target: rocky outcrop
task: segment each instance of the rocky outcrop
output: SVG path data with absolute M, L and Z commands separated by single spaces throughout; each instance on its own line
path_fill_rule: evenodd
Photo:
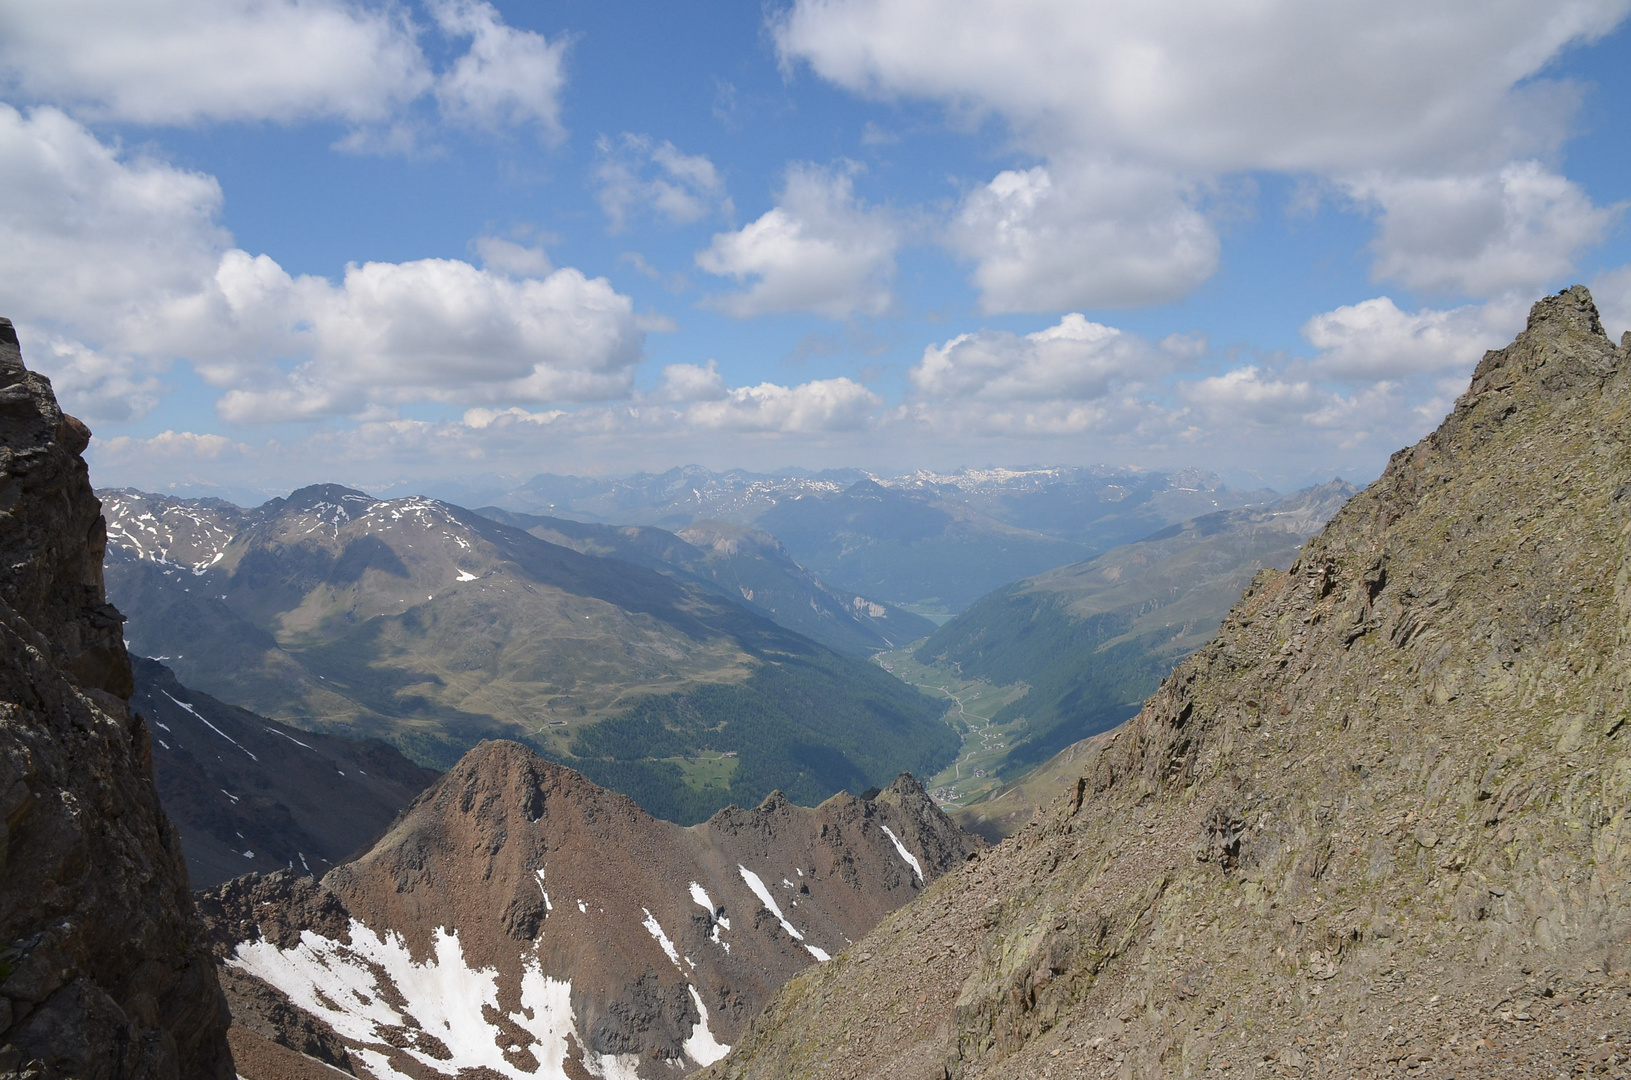
M 90 437 L 85 425 L 61 412 L 47 379 L 24 368 L 13 325 L 0 319 L 0 604 L 0 950 L 0 1071 L 33 1077 L 230 1078 L 234 1071 L 225 1039 L 227 1015 L 202 925 L 196 918 L 177 836 L 161 811 L 151 779 L 149 731 L 126 707 L 133 683 L 118 612 L 105 602 L 101 575 L 105 530 L 81 454 Z
M 1618 1075 L 1626 1069 L 1631 927 L 1631 549 L 1631 340 L 1609 341 L 1583 288 L 1537 303 L 1522 336 L 1480 362 L 1469 389 L 1437 432 L 1404 451 L 1309 544 L 1289 572 L 1260 574 L 1211 643 L 1177 668 L 1139 714 L 1091 753 L 1071 791 L 1012 840 L 944 880 L 845 954 L 792 982 L 710 1077 L 1374 1076 L 1384 1074 L 1482 1076 Z
M 376 1078 L 459 1076 L 465 1068 L 503 1077 L 671 1077 L 716 1061 L 785 979 L 841 950 L 977 849 L 979 842 L 951 824 L 909 775 L 868 799 L 841 793 L 816 808 L 797 807 L 777 793 L 753 810 L 730 808 L 689 829 L 651 817 L 632 802 L 512 742 L 487 742 L 473 750 L 418 800 L 369 853 L 313 882 L 288 873 L 238 878 L 202 895 L 238 1023 L 261 1038 Z

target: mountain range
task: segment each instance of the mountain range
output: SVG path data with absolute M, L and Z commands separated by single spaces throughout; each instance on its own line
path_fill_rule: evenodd
M 1214 512 L 1170 526 L 1083 562 L 1069 565 L 996 589 L 946 624 L 915 650 L 917 662 L 1011 691 L 980 727 L 1000 736 L 1002 753 L 980 755 L 977 763 L 992 779 L 1015 780 L 1075 741 L 1095 735 L 1130 718 L 1176 663 L 1212 638 L 1237 596 L 1261 570 L 1289 567 L 1306 539 L 1315 534 L 1357 489 L 1341 481 L 1333 481 L 1259 506 Z
M 1082 757 L 1077 782 L 1048 810 L 988 856 L 948 876 L 833 962 L 795 978 L 708 1076 L 711 1080 L 813 1076 L 919 1078 L 1230 1075 L 1617 1076 L 1631 1059 L 1624 1021 L 1631 990 L 1631 727 L 1631 675 L 1624 648 L 1631 520 L 1631 336 L 1610 342 L 1583 287 L 1539 301 L 1515 343 L 1485 356 L 1447 420 L 1423 441 L 1394 455 L 1382 477 L 1348 502 L 1287 571 L 1261 574 L 1235 605 L 1212 642 L 1178 666 L 1138 715 Z
M 880 919 L 979 851 L 979 842 L 954 827 L 909 775 L 863 798 L 840 793 L 814 809 L 791 805 L 779 792 L 751 811 L 732 807 L 689 829 L 655 819 L 627 800 L 510 742 L 487 742 L 471 751 L 406 812 L 372 850 L 314 880 L 290 871 L 237 878 L 200 896 L 234 1014 L 240 1071 L 250 1080 L 276 1080 L 297 1053 L 383 1080 L 448 1076 L 654 1078 L 681 1075 L 718 1059 L 786 978 L 845 949 Z
M 715 584 L 563 546 L 473 512 L 429 499 L 378 500 L 348 489 L 323 484 L 248 510 L 215 500 L 180 500 L 128 491 L 103 492 L 110 539 L 106 570 L 109 595 L 129 619 L 124 632 L 133 650 L 167 663 L 185 685 L 296 728 L 387 740 L 419 764 L 445 769 L 482 738 L 516 737 L 673 820 L 695 823 L 731 802 L 753 806 L 774 788 L 810 805 L 842 789 L 861 791 L 906 770 L 931 774 L 956 753 L 956 735 L 939 719 L 942 707 L 875 667 L 776 624 Z M 799 590 L 830 605 L 812 615 L 834 624 L 847 611 L 858 636 L 887 621 L 888 614 L 857 616 L 786 562 L 760 554 L 735 558 L 772 580 L 785 598 Z M 675 538 L 699 569 L 706 569 L 709 554 Z
M 721 521 L 758 528 L 775 536 L 797 562 L 837 588 L 943 619 L 997 587 L 1053 567 L 1078 561 L 1200 514 L 1273 500 L 1273 493 L 1234 491 L 1215 476 L 1194 469 L 1168 473 L 1103 467 L 964 470 L 950 475 L 924 472 L 880 478 L 854 470 L 768 475 L 734 470 L 721 473 L 690 465 L 663 473 L 604 479 L 541 475 L 493 500 L 510 511 L 621 524 L 645 524 L 680 530 L 700 521 Z

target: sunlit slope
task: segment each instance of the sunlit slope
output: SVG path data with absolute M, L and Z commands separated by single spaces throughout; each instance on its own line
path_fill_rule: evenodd
M 1071 744 L 1129 719 L 1177 661 L 1211 638 L 1233 601 L 1259 570 L 1290 565 L 1300 547 L 1354 492 L 1351 486 L 1335 480 L 1261 507 L 1216 512 L 1164 529 L 1136 543 L 1120 546 L 1094 559 L 1049 571 L 990 594 L 941 629 L 916 651 L 916 658 L 998 686 L 1026 685 L 1029 691 L 991 715 L 992 724 L 1011 730 L 1006 759 L 998 771 L 1013 779 Z
M 921 617 L 872 599 L 832 589 L 795 561 L 775 537 L 760 530 L 722 521 L 698 521 L 676 534 L 653 526 L 596 524 L 508 511 L 486 506 L 477 512 L 529 532 L 538 538 L 588 554 L 617 558 L 667 574 L 732 600 L 786 627 L 840 651 L 863 655 L 904 644 L 932 633 L 934 624 Z
M 185 681 L 215 696 L 301 727 L 385 737 L 421 762 L 444 767 L 483 737 L 519 737 L 669 815 L 692 817 L 779 786 L 819 799 L 842 787 L 886 782 L 902 769 L 937 768 L 955 741 L 935 705 L 872 666 L 841 656 L 726 599 L 643 567 L 573 551 L 469 511 L 427 499 L 376 500 L 340 487 L 322 486 L 199 525 L 209 508 L 130 493 L 106 493 L 107 512 L 120 537 L 142 537 L 174 517 L 173 532 L 215 540 L 187 545 L 185 563 L 127 541 L 111 548 L 107 576 L 134 650 L 165 658 Z M 581 761 L 579 737 L 649 697 L 702 717 L 653 752 L 604 735 Z M 745 745 L 749 728 L 759 731 L 751 754 Z

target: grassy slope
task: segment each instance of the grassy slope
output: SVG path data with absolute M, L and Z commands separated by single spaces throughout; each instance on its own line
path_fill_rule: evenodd
M 482 737 L 522 738 L 547 755 L 570 763 L 665 815 L 693 821 L 732 801 L 754 802 L 778 786 L 800 801 L 889 782 L 902 768 L 930 773 L 955 754 L 956 735 L 939 719 L 943 708 L 863 661 L 841 655 L 724 599 L 642 567 L 572 551 L 471 513 L 418 499 L 375 504 L 339 519 L 331 498 L 321 506 L 278 506 L 234 539 L 220 560 L 198 574 L 116 552 L 107 565 L 110 593 L 131 618 L 127 629 L 135 650 L 165 657 L 192 686 L 298 726 L 383 737 L 422 763 L 444 768 Z M 654 712 L 673 711 L 675 731 L 638 753 L 618 733 Z

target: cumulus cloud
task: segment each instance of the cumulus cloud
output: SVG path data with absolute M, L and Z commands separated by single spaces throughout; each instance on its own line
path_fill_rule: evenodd
M 598 159 L 593 176 L 598 187 L 597 198 L 614 232 L 623 231 L 638 213 L 651 212 L 675 224 L 690 224 L 714 213 L 729 219 L 735 211 L 718 170 L 705 155 L 687 155 L 667 141 L 658 142 L 646 135 L 624 133 L 618 141 L 602 136 L 596 141 Z
M 330 0 L 157 0 L 139 5 L 112 0 L 17 0 L 0 8 L 0 64 L 17 90 L 28 97 L 78 107 L 103 118 L 162 124 L 267 119 L 286 121 L 322 116 L 357 122 L 380 120 L 430 87 L 431 79 L 410 24 L 397 11 Z
M 212 273 L 228 235 L 216 224 L 223 197 L 215 178 L 142 158 L 122 159 L 116 148 L 101 142 L 77 122 L 53 108 L 40 108 L 27 115 L 0 103 L 0 245 L 0 288 L 10 316 L 37 323 L 54 321 L 87 329 L 95 337 L 108 335 L 121 320 L 174 294 L 187 293 Z
M 782 57 L 862 96 L 935 100 L 963 119 L 1000 116 L 1022 149 L 1047 159 L 1044 168 L 1006 171 L 968 197 L 950 229 L 949 243 L 975 261 L 974 281 L 987 311 L 1052 310 L 1073 306 L 1159 302 L 1183 295 L 1214 272 L 1218 241 L 1192 199 L 1195 185 L 1243 171 L 1277 171 L 1347 182 L 1383 207 L 1377 275 L 1427 288 L 1479 296 L 1552 281 L 1607 220 L 1575 187 L 1531 163 L 1558 150 L 1580 97 L 1576 86 L 1546 76 L 1547 65 L 1570 46 L 1597 40 L 1625 18 L 1631 0 L 1571 0 L 1539 6 L 1520 0 L 1455 0 L 1427 17 L 1405 0 L 1344 0 L 1315 6 L 1288 0 L 1239 5 L 1162 0 L 1131 4 L 1030 0 L 994 5 L 972 0 L 796 0 L 771 26 Z M 1448 217 L 1434 217 L 1431 208 L 1459 195 L 1469 200 Z
M 654 396 L 657 401 L 688 402 L 717 400 L 729 396 L 729 390 L 715 360 L 710 359 L 704 366 L 684 363 L 667 365 L 663 368 L 661 385 Z
M 549 42 L 543 35 L 507 26 L 497 9 L 483 0 L 432 0 L 429 7 L 440 29 L 451 37 L 470 38 L 469 50 L 438 78 L 434 91 L 445 118 L 495 129 L 509 125 L 536 125 L 548 138 L 562 138 L 559 95 L 565 84 L 564 58 L 567 41 Z
M 93 438 L 93 452 L 114 462 L 123 459 L 137 462 L 154 457 L 179 459 L 183 461 L 218 458 L 229 452 L 245 453 L 249 448 L 220 434 L 167 430 L 154 436 L 144 438 L 121 436 L 105 439 Z
M 44 108 L 27 117 L 0 104 L 0 259 L 0 303 L 13 317 L 54 334 L 43 347 L 82 408 L 110 417 L 119 393 L 129 394 L 126 419 L 149 407 L 155 390 L 140 367 L 184 358 L 209 382 L 229 391 L 218 404 L 224 417 L 251 422 L 350 413 L 422 399 L 464 404 L 603 400 L 628 395 L 644 339 L 629 298 L 570 267 L 531 277 L 541 267 L 521 250 L 486 244 L 487 255 L 508 263 L 502 272 L 448 259 L 352 265 L 338 284 L 317 275 L 290 275 L 273 258 L 241 251 L 216 221 L 221 194 L 213 178 L 121 155 L 61 112 Z
M 1597 207 L 1579 186 L 1532 160 L 1513 163 L 1488 173 L 1420 178 L 1373 177 L 1348 182 L 1349 191 L 1381 209 L 1380 232 L 1371 245 L 1376 256 L 1373 275 L 1437 293 L 1488 296 L 1511 290 L 1535 290 L 1569 273 L 1579 252 L 1600 241 L 1624 207 Z
M 643 343 L 629 298 L 615 292 L 604 278 L 590 279 L 574 268 L 563 268 L 542 279 L 516 279 L 492 274 L 458 260 L 428 259 L 399 264 L 371 263 L 349 267 L 340 286 L 319 278 L 301 278 L 273 300 L 289 323 L 310 328 L 296 332 L 310 348 L 311 358 L 274 387 L 233 389 L 220 400 L 221 415 L 239 421 L 272 420 L 357 412 L 366 404 L 426 400 L 460 403 L 512 401 L 591 401 L 627 395 Z
M 1076 306 L 1102 307 L 1156 303 L 1180 298 L 1212 275 L 1218 263 L 1220 244 L 1212 225 L 1193 206 L 1176 178 L 1149 168 L 1114 167 L 1088 161 L 1071 167 L 1037 167 L 1003 172 L 965 197 L 949 234 L 955 250 L 978 263 L 972 277 L 987 312 L 1049 311 Z
M 913 96 L 1001 114 L 1040 146 L 1089 148 L 1197 170 L 1343 170 L 1390 164 L 1412 170 L 1500 160 L 1554 146 L 1575 98 L 1570 89 L 1536 77 L 1565 46 L 1605 35 L 1626 15 L 1627 0 L 1567 0 L 1538 7 L 1523 0 L 1460 0 L 1437 7 L 1429 19 L 1408 0 L 1341 0 L 1312 7 L 1294 0 L 1232 5 L 1156 0 L 1137 4 L 1081 3 L 1074 0 L 1020 0 L 996 6 L 975 0 L 798 0 L 773 25 L 782 58 L 802 62 L 840 86 L 875 97 Z
M 1448 310 L 1427 308 L 1406 313 L 1385 295 L 1314 316 L 1302 327 L 1303 338 L 1320 351 L 1310 364 L 1311 370 L 1326 377 L 1351 380 L 1380 379 L 1454 371 L 1469 372 L 1486 350 L 1504 346 L 1524 325 L 1527 304 L 1511 297 L 1485 304 L 1467 305 Z
M 552 139 L 561 136 L 559 96 L 565 81 L 564 42 L 507 26 L 495 7 L 481 0 L 433 0 L 428 6 L 441 34 L 470 44 L 445 70 L 435 71 L 418 43 L 421 30 L 399 5 L 345 0 L 152 0 L 141 5 L 112 0 L 15 0 L 0 9 L 0 84 L 33 101 L 56 104 L 91 118 L 151 124 L 337 119 L 357 126 L 338 146 L 388 153 L 410 149 L 419 141 L 414 125 L 400 119 L 404 108 L 432 93 L 446 121 L 488 127 L 530 124 Z
M 89 422 L 128 422 L 143 418 L 157 405 L 162 392 L 162 385 L 149 365 L 129 356 L 111 355 L 90 348 L 76 340 L 25 323 L 18 326 L 19 337 L 28 343 L 27 362 L 31 368 L 48 376 L 65 411 Z
M 688 422 L 700 428 L 755 432 L 808 433 L 857 430 L 866 427 L 883 400 L 868 388 L 847 378 L 813 381 L 789 387 L 771 383 L 733 389 L 720 398 L 691 404 L 685 415 Z
M 1173 357 L 1142 338 L 1070 313 L 1054 326 L 1024 336 L 988 330 L 960 335 L 938 346 L 930 345 L 909 374 L 917 393 L 930 398 L 978 398 L 988 402 L 1053 400 L 1084 401 L 1105 397 L 1117 384 L 1160 376 L 1173 367 Z
M 711 274 L 733 278 L 747 289 L 713 297 L 710 304 L 738 318 L 781 312 L 808 311 L 834 319 L 883 314 L 893 303 L 889 285 L 895 270 L 895 254 L 902 241 L 899 228 L 884 210 L 867 206 L 854 195 L 852 171 L 802 164 L 789 168 L 776 206 L 738 231 L 715 234 L 710 246 L 695 256 L 696 265 Z

